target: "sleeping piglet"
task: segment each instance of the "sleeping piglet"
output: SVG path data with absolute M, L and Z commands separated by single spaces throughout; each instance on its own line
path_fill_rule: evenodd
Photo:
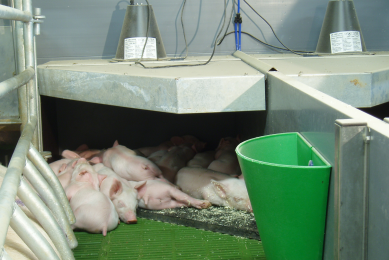
M 70 203 L 72 209 L 76 218 L 76 222 L 72 226 L 73 229 L 79 228 L 92 233 L 101 233 L 105 236 L 108 231 L 114 229 L 118 224 L 118 215 L 110 199 L 98 190 L 101 183 L 107 176 L 97 174 L 89 163 L 84 158 L 77 160 L 71 179 L 70 184 L 66 187 L 65 191 Z
M 161 170 L 152 162 L 146 158 L 139 156 L 132 150 L 126 147 L 121 145 L 115 140 L 113 147 L 106 150 L 102 158 L 103 159 L 97 162 L 102 162 L 106 166 L 110 168 L 121 177 L 127 180 L 134 181 L 152 180 L 158 177 L 163 178 Z
M 207 168 L 214 159 L 216 151 L 207 151 L 205 152 L 197 153 L 193 158 L 193 159 L 188 162 L 187 165 L 189 167 L 196 167 Z
M 173 185 L 162 181 L 156 180 L 147 180 L 146 183 L 140 185 L 136 182 L 130 182 L 138 191 L 139 207 L 147 209 L 156 210 L 181 207 L 195 207 L 199 209 L 207 208 L 212 205 L 206 200 L 200 200 L 193 198 L 179 190 Z
M 238 179 L 225 174 L 207 169 L 201 168 L 183 167 L 177 174 L 176 185 L 182 189 L 182 191 L 197 199 L 205 199 L 216 205 L 228 207 L 252 212 L 252 209 L 244 180 Z
M 100 186 L 100 191 L 108 197 L 110 198 L 115 207 L 120 219 L 124 222 L 129 224 L 132 223 L 137 223 L 136 212 L 138 205 L 137 194 L 137 190 L 132 187 L 127 181 L 119 176 L 109 168 L 100 163 L 93 166 L 93 167 L 98 173 L 104 175 L 109 176 L 103 180 Z M 141 185 L 145 182 L 140 182 L 136 185 Z
M 233 138 L 227 137 L 220 140 L 218 148 L 216 149 L 215 160 L 210 163 L 208 169 L 227 174 L 234 176 L 237 176 L 241 174 L 241 171 L 235 150 L 236 147 L 239 143 L 239 137 Z
M 178 170 L 185 166 L 187 162 L 193 158 L 196 152 L 191 148 L 191 145 L 186 145 L 182 145 L 176 146 L 171 147 L 158 161 L 155 161 L 155 163 L 161 170 L 163 175 L 166 179 L 172 183 L 175 181 L 176 173 L 177 175 Z

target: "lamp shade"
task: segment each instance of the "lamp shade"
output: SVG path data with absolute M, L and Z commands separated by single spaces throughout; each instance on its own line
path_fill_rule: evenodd
M 316 49 L 316 53 L 330 53 L 332 54 L 350 52 L 365 52 L 366 49 L 353 1 L 347 0 L 349 1 L 329 1 L 320 34 Z
M 156 60 L 166 58 L 166 53 L 157 23 L 152 6 L 150 5 L 128 5 L 124 19 L 120 37 L 116 53 L 115 60 L 139 60 L 143 54 L 142 60 Z M 146 35 L 147 31 L 147 43 L 145 47 Z

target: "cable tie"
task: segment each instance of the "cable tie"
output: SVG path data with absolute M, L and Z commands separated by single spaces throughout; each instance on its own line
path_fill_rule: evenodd
M 241 13 L 237 13 L 234 20 L 234 23 L 237 23 L 241 24 L 242 22 L 242 18 L 240 14 Z

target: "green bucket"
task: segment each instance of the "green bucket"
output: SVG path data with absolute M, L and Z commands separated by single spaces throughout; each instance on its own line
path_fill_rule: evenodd
M 283 133 L 254 138 L 241 143 L 236 150 L 251 202 L 258 229 L 263 245 L 267 260 L 274 260 L 278 259 L 287 260 L 322 260 L 328 190 L 331 165 L 298 133 Z

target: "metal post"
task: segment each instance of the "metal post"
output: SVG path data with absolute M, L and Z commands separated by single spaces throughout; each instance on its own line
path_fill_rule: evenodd
M 367 259 L 367 233 L 368 211 L 368 148 L 370 139 L 368 133 L 367 123 L 352 119 L 335 120 L 335 176 L 334 191 L 335 249 L 335 260 L 344 260 L 348 259 L 359 260 Z
M 62 205 L 67 216 L 68 220 L 70 224 L 74 224 L 76 220 L 73 212 L 70 206 L 69 202 L 61 184 L 53 171 L 34 146 L 30 146 L 27 156 L 31 162 L 35 165 L 47 182 L 55 192 L 55 193 Z
M 7 184 L 0 187 L 0 213 L 0 246 L 4 246 L 7 231 L 13 211 L 13 203 L 15 199 L 20 182 L 21 178 L 21 174 L 26 162 L 26 155 L 29 148 L 36 124 L 36 117 L 31 117 L 31 121 L 26 126 L 22 133 L 20 138 L 17 144 L 5 175 L 3 182 Z
M 42 130 L 41 127 L 41 116 L 39 110 L 40 105 L 38 96 L 39 94 L 35 78 L 33 78 L 27 85 L 27 97 L 29 104 L 28 103 L 29 116 L 33 115 L 37 117 L 37 127 L 32 140 L 33 145 L 41 152 L 42 150 L 42 141 L 39 137 Z M 25 23 L 24 37 L 25 49 L 26 64 L 26 68 L 35 66 L 34 55 L 34 45 L 33 20 L 31 19 L 30 21 Z M 31 0 L 23 0 L 23 8 L 26 13 L 32 14 L 32 7 Z
M 14 21 L 14 36 L 16 44 L 16 54 L 17 72 L 18 74 L 25 70 L 25 59 L 24 40 L 24 36 L 23 29 L 24 25 L 23 22 L 18 21 Z M 21 130 L 22 132 L 26 124 L 28 119 L 28 113 L 27 90 L 27 86 L 25 85 L 18 89 L 18 94 L 19 112 L 21 123 Z M 22 10 L 22 0 L 14 0 L 14 7 L 17 9 Z
M 51 210 L 67 237 L 68 243 L 71 248 L 75 248 L 78 242 L 71 227 L 68 222 L 67 217 L 61 204 L 58 200 L 52 188 L 47 183 L 32 163 L 27 159 L 26 162 L 26 166 L 23 171 L 24 175 L 41 197 L 46 204 Z
M 48 208 L 42 201 L 33 189 L 22 179 L 17 195 L 34 215 L 44 229 L 47 233 L 49 235 L 61 256 L 62 259 L 74 259 L 73 254 L 64 235 L 63 231 L 53 216 L 51 212 Z
M 37 228 L 33 225 L 31 221 L 19 207 L 14 202 L 14 208 L 15 208 L 10 224 L 12 228 L 25 243 L 37 257 L 39 259 L 51 259 L 55 260 L 56 259 L 60 260 L 54 250 Z

